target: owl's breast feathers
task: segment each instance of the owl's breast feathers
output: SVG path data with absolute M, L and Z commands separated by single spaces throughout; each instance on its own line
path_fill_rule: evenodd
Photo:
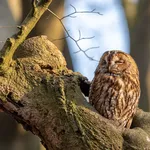
M 118 122 L 118 126 L 122 126 L 125 127 L 126 125 L 132 117 L 135 112 L 138 102 L 140 94 L 139 81 L 127 75 L 123 76 L 116 76 L 109 74 L 103 74 L 99 73 L 101 74 L 96 75 L 93 81 L 91 86 L 89 98 L 90 102 L 101 115 L 107 118 Z

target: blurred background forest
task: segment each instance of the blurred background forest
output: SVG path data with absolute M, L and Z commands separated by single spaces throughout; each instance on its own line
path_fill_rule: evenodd
M 75 42 L 68 38 L 62 39 L 67 36 L 59 20 L 57 19 L 47 11 L 42 17 L 34 29 L 30 34 L 29 37 L 40 35 L 47 35 L 50 40 L 62 51 L 67 61 L 69 68 L 80 72 L 91 80 L 92 80 L 95 69 L 98 63 L 89 59 L 82 50 L 87 50 L 86 54 L 94 59 L 99 60 L 100 56 L 105 52 L 103 51 L 118 49 L 131 54 L 137 63 L 140 72 L 141 92 L 139 107 L 146 111 L 150 111 L 150 39 L 150 0 L 92 0 L 94 1 L 88 0 L 54 0 L 50 6 L 50 10 L 57 14 L 60 18 L 71 13 L 76 9 L 78 11 L 90 11 L 96 8 L 95 12 L 101 12 L 102 16 L 95 13 L 78 13 L 71 17 L 66 17 L 64 20 L 64 24 L 68 31 L 69 35 L 75 39 L 82 38 L 93 37 L 93 38 L 82 40 L 78 43 L 81 49 L 80 51 L 75 43 Z M 44 150 L 40 143 L 38 138 L 28 132 L 27 132 L 10 117 L 2 112 L 0 114 L 0 150 Z M 2 47 L 6 39 L 14 34 L 17 30 L 17 25 L 20 25 L 31 8 L 31 0 L 0 0 L 0 48 Z M 76 8 L 71 7 L 70 4 Z

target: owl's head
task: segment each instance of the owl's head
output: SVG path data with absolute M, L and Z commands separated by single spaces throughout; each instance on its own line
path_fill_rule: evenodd
M 132 74 L 139 75 L 138 69 L 136 64 L 132 57 L 128 54 L 125 53 L 121 51 L 115 50 L 111 50 L 113 51 L 109 51 L 105 52 L 101 58 L 98 66 L 96 72 L 102 73 L 106 73 L 112 75 L 121 75 L 125 73 L 126 74 Z

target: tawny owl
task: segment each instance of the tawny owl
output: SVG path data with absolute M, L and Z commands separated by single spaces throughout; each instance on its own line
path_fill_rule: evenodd
M 139 71 L 135 62 L 131 56 L 130 55 L 120 51 L 112 50 L 114 51 L 108 51 L 104 53 L 101 59 L 95 72 L 95 76 L 92 82 L 90 89 L 89 100 L 90 102 L 101 115 L 107 118 L 116 122 L 117 122 L 117 126 L 120 127 L 130 128 L 134 114 L 135 114 L 139 99 L 140 95 L 140 94 Z

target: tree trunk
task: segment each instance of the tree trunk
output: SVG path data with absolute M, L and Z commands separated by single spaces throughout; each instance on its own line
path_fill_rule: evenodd
M 139 6 L 137 20 L 135 26 L 134 24 L 134 29 L 131 33 L 131 54 L 135 59 L 136 62 L 139 67 L 140 76 L 141 86 L 141 92 L 140 107 L 147 111 L 149 111 L 150 107 L 150 99 L 148 96 L 149 89 L 148 87 L 148 83 L 150 76 L 148 76 L 148 73 L 150 61 L 149 62 L 150 54 L 150 22 L 149 17 L 150 19 L 150 12 L 149 14 L 150 8 L 150 1 L 148 0 L 142 1 L 142 0 L 139 2 Z
M 141 92 L 141 96 L 139 104 L 140 108 L 144 109 L 145 111 L 149 111 L 150 109 L 150 87 L 149 83 L 150 79 L 149 73 L 150 63 L 149 59 L 150 57 L 150 30 L 149 25 L 150 27 L 150 22 L 149 17 L 150 19 L 150 12 L 149 14 L 150 8 L 150 1 L 148 0 L 139 0 L 139 4 L 133 4 L 133 2 L 131 2 L 124 0 L 124 2 L 125 10 L 129 26 L 131 38 L 131 54 L 135 60 L 138 66 L 140 74 Z

